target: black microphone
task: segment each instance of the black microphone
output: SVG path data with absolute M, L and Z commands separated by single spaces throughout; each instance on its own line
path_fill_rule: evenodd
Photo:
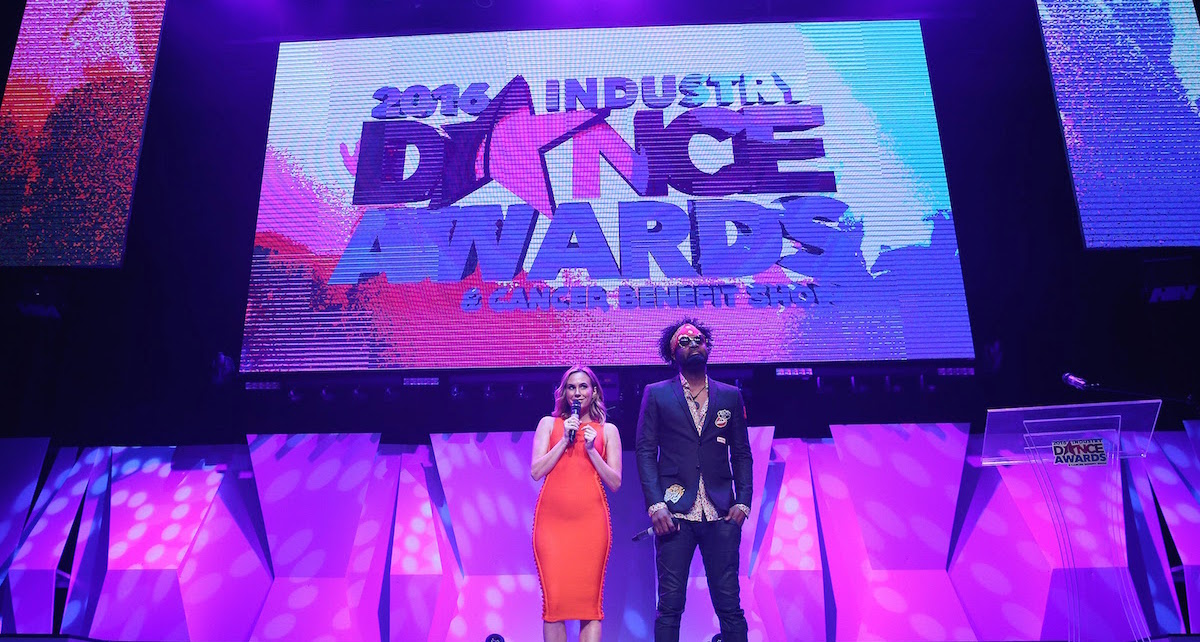
M 639 532 L 633 536 L 632 541 L 637 542 L 654 535 L 654 527 L 652 526 L 643 531 Z
M 571 417 L 578 419 L 581 407 L 579 400 L 572 400 L 571 405 Z M 576 430 L 571 428 L 568 432 L 568 440 L 573 443 L 575 439 Z
M 1062 375 L 1062 382 L 1067 385 L 1078 390 L 1086 390 L 1096 388 L 1098 384 L 1090 383 L 1083 378 L 1068 372 Z

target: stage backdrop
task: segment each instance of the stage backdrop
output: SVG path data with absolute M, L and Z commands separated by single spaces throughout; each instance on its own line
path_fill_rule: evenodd
M 122 260 L 136 170 L 166 0 L 27 0 L 0 111 L 0 266 L 118 266 Z
M 654 364 L 658 329 L 686 313 L 717 328 L 715 361 L 739 363 L 970 358 L 973 353 L 953 222 L 920 28 L 916 21 L 643 28 L 491 33 L 287 43 L 281 44 L 264 169 L 242 356 L 244 372 L 558 365 L 575 361 L 609 365 Z
M 1200 164 L 1200 25 L 1193 0 L 1127 0 L 1122 2 L 1087 0 L 1038 1 L 1038 5 L 1078 202 L 1086 247 L 1200 246 Z

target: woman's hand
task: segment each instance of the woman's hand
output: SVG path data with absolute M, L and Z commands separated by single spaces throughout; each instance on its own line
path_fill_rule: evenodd
M 586 448 L 590 450 L 594 449 L 594 442 L 597 435 L 597 431 L 593 427 L 589 426 L 583 432 Z
M 564 427 L 563 438 L 569 445 L 574 439 L 571 436 L 573 432 L 577 432 L 581 421 L 577 415 L 573 415 L 564 420 Z

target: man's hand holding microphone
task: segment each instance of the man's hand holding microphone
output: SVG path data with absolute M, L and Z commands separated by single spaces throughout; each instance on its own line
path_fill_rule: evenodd
M 660 508 L 651 516 L 654 533 L 659 536 L 667 535 L 680 529 L 667 508 Z

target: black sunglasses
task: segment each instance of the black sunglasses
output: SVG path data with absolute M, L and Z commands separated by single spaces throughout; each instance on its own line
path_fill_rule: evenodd
M 705 344 L 705 339 L 702 335 L 693 337 L 691 336 L 682 336 L 676 341 L 680 347 L 688 348 L 693 346 L 693 345 L 698 347 Z

